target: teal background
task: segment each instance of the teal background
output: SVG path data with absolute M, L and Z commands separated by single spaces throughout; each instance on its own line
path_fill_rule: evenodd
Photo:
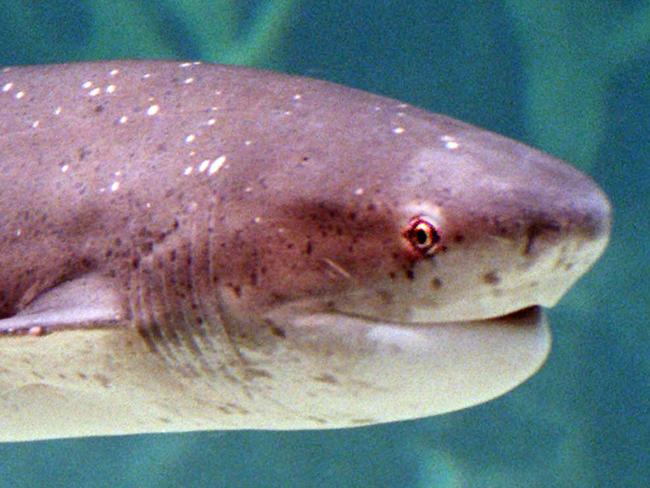
M 635 487 L 650 486 L 650 354 L 649 350 L 650 272 L 650 1 L 599 1 L 561 2 L 510 0 L 488 2 L 404 0 L 272 0 L 84 1 L 78 0 L 0 1 L 0 65 L 119 58 L 186 58 L 255 65 L 327 79 L 390 96 L 485 127 L 536 146 L 565 159 L 592 175 L 610 196 L 616 211 L 611 244 L 602 260 L 550 313 L 554 336 L 554 348 L 543 371 L 510 394 L 475 408 L 432 418 L 352 430 L 299 432 L 219 432 L 84 439 L 0 445 L 0 487 L 78 486 L 208 487 Z

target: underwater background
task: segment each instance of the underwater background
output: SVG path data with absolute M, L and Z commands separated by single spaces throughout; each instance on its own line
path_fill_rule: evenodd
M 515 391 L 484 405 L 432 418 L 349 430 L 294 432 L 216 432 L 154 435 L 0 444 L 0 487 L 490 487 L 650 487 L 650 65 L 650 1 L 565 1 L 513 0 L 486 2 L 415 0 L 105 0 L 0 0 L 0 65 L 122 58 L 173 58 L 246 64 L 331 80 L 392 97 L 493 130 L 560 156 L 594 177 L 610 197 L 615 211 L 612 241 L 603 258 L 549 314 L 554 338 L 553 350 L 543 370 Z

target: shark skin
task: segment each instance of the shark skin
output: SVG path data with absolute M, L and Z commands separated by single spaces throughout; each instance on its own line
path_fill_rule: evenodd
M 105 62 L 6 68 L 0 71 L 0 414 L 0 441 L 217 429 L 315 429 L 351 427 L 434 415 L 479 404 L 510 391 L 539 370 L 550 348 L 550 333 L 541 307 L 553 307 L 573 284 L 592 267 L 607 245 L 611 222 L 609 200 L 588 176 L 562 161 L 494 133 L 393 100 L 323 81 L 239 67 L 168 61 L 109 61 Z

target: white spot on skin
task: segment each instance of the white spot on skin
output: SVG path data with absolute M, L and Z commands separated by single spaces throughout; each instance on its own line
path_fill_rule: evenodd
M 106 93 L 110 94 L 114 93 L 116 89 L 116 85 L 111 85 L 113 84 L 109 85 L 108 85 L 106 89 Z
M 8 82 L 3 85 L 2 90 L 3 92 L 7 92 L 11 90 L 12 89 L 14 85 L 12 82 Z
M 457 149 L 459 146 L 459 144 L 452 135 L 444 135 L 440 137 L 441 141 L 445 142 L 445 147 L 451 150 Z
M 211 126 L 215 124 L 216 123 L 216 119 L 209 119 L 207 123 L 207 125 Z
M 246 187 L 244 190 L 244 192 L 248 193 L 252 192 L 252 187 Z
M 146 79 L 150 78 L 151 74 L 149 73 L 145 73 L 144 75 L 143 73 L 142 79 Z
M 58 106 L 60 107 L 56 107 L 56 108 L 53 113 L 53 114 L 58 116 L 59 115 L 60 115 L 62 111 L 62 107 Z
M 362 188 L 357 188 L 354 192 L 354 194 L 358 196 L 363 195 L 364 191 L 364 189 Z
M 397 134 L 401 134 L 405 132 L 405 129 L 402 127 L 397 127 L 393 129 L 393 133 Z
M 184 80 L 184 84 L 189 84 L 193 83 L 195 79 L 193 77 L 189 77 Z
M 41 121 L 37 120 L 32 123 L 32 128 L 38 128 L 39 124 L 40 126 L 40 122 Z
M 147 208 L 151 208 L 152 206 L 150 202 L 146 202 L 145 207 Z
M 189 152 L 190 157 L 191 156 L 195 156 L 196 155 L 196 151 L 192 150 Z
M 301 94 L 296 94 L 293 96 L 293 100 L 297 101 L 301 99 L 302 98 Z
M 180 64 L 179 63 L 179 67 L 184 68 L 190 67 L 192 64 L 189 62 L 184 62 Z
M 260 223 L 262 221 L 261 217 L 257 216 L 259 217 L 255 217 L 254 220 L 255 223 Z
M 24 91 L 20 91 L 16 93 L 15 96 L 16 99 L 20 99 L 24 97 L 25 93 Z
M 113 182 L 110 188 L 111 192 L 114 192 L 118 190 L 120 185 L 121 184 L 117 181 L 116 181 L 114 182 Z
M 459 143 L 455 141 L 448 141 L 450 142 L 446 142 L 445 147 L 451 150 L 454 150 L 458 148 L 459 147 Z
M 184 172 L 183 172 L 186 176 L 191 174 L 193 170 L 193 167 L 191 166 L 189 166 L 185 168 Z
M 84 89 L 88 89 L 92 87 L 93 83 L 90 81 L 86 81 L 80 86 Z
M 210 163 L 210 161 L 206 159 L 207 160 L 202 161 L 199 166 L 199 172 L 204 172 L 208 167 Z
M 119 122 L 120 124 L 124 124 L 128 121 L 128 117 L 124 115 L 120 117 Z
M 151 116 L 156 115 L 159 111 L 159 106 L 155 104 L 153 105 L 151 105 L 147 110 L 147 115 Z
M 68 171 L 69 167 L 69 165 L 67 164 L 63 164 L 65 165 L 61 166 L 61 172 L 64 173 Z
M 217 111 L 218 109 L 218 107 L 214 106 L 212 106 L 211 109 L 211 111 Z
M 11 71 L 11 67 L 6 67 L 2 69 L 2 73 L 9 73 L 7 72 Z
M 209 174 L 212 175 L 218 172 L 221 168 L 226 160 L 226 156 L 222 155 L 213 161 L 211 165 L 210 164 Z
M 113 69 L 109 72 L 110 76 L 115 76 L 120 73 L 119 69 Z
M 250 146 L 252 143 L 252 141 L 251 140 L 248 140 L 244 141 L 244 143 L 246 146 Z
M 15 233 L 15 234 L 17 237 L 21 236 L 22 232 L 22 230 L 21 229 L 17 229 Z
M 186 144 L 187 143 L 190 143 L 194 141 L 195 139 L 195 135 L 193 134 L 189 134 L 191 135 L 186 136 L 184 140 Z
M 94 96 L 98 95 L 101 91 L 101 89 L 99 88 L 93 88 L 89 93 L 90 96 Z

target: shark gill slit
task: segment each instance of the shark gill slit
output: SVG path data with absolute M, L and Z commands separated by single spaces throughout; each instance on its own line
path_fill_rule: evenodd
M 183 373 L 193 377 L 198 375 L 192 364 L 188 363 L 178 330 L 178 323 L 177 310 L 173 303 L 173 290 L 170 282 L 173 278 L 169 276 L 171 272 L 170 263 L 165 259 L 169 253 L 161 249 L 158 253 L 154 247 L 153 262 L 153 273 L 155 277 L 152 281 L 153 288 L 150 296 L 152 300 L 152 310 L 155 321 L 159 326 L 169 348 L 169 358 Z
M 167 312 L 165 316 L 165 323 L 170 330 L 171 336 L 177 340 L 174 344 L 176 348 L 177 357 L 192 374 L 198 376 L 198 370 L 205 370 L 206 363 L 202 361 L 201 352 L 193 338 L 192 328 L 188 326 L 185 317 L 185 309 L 192 307 L 187 298 L 188 283 L 182 282 L 182 275 L 179 271 L 178 266 L 179 255 L 183 248 L 184 243 L 172 241 L 172 249 L 166 249 L 160 257 L 161 264 L 160 268 L 163 279 L 163 300 L 167 307 Z
M 202 323 L 199 319 L 198 306 L 194 292 L 195 286 L 191 269 L 193 248 L 191 239 L 179 245 L 174 263 L 175 282 L 178 289 L 175 294 L 177 309 L 180 315 L 179 326 L 184 341 L 200 369 L 204 372 L 210 374 L 214 372 L 203 353 L 207 348 L 205 341 L 206 336 L 200 325 Z
M 222 350 L 226 355 L 223 373 L 237 382 L 237 377 L 242 378 L 245 366 L 245 360 L 235 341 L 228 326 L 226 317 L 224 313 L 224 307 L 219 298 L 218 290 L 219 276 L 215 261 L 216 252 L 215 245 L 215 239 L 217 224 L 217 218 L 214 206 L 210 205 L 207 214 L 207 225 L 205 229 L 206 235 L 202 242 L 207 242 L 206 251 L 207 273 L 201 283 L 206 287 L 198 294 L 202 299 L 202 309 L 206 311 L 205 316 L 208 328 L 215 336 L 220 338 L 221 344 L 227 344 L 229 348 Z M 236 375 L 229 369 L 230 365 L 239 371 Z
M 171 370 L 178 372 L 185 376 L 196 376 L 197 372 L 195 367 L 186 360 L 188 355 L 182 342 L 174 327 L 174 305 L 170 307 L 170 301 L 174 299 L 170 294 L 169 281 L 164 272 L 170 269 L 154 247 L 153 253 L 146 256 L 140 256 L 138 267 L 131 274 L 131 282 L 130 303 L 134 326 L 147 345 L 150 351 L 160 357 L 169 365 Z

